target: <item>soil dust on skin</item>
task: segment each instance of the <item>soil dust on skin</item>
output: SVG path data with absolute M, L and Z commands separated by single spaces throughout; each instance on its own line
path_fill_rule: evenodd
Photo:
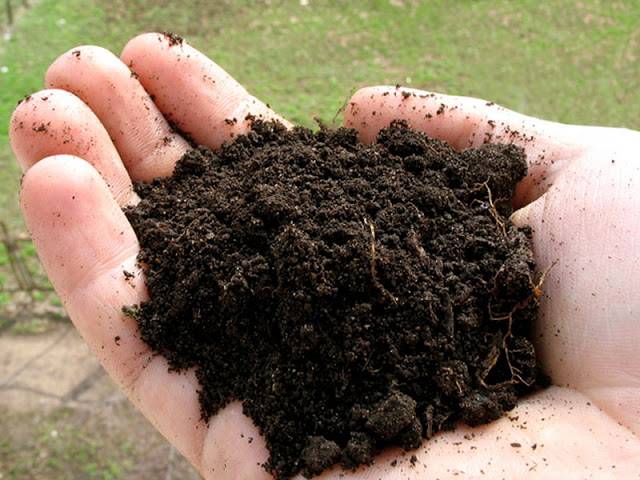
M 359 144 L 354 129 L 287 129 L 280 124 L 255 121 L 251 132 L 224 146 L 217 154 L 200 146 L 182 157 L 172 177 L 135 186 L 142 202 L 125 211 L 141 242 L 140 258 L 151 300 L 124 310 L 137 319 L 143 339 L 177 370 L 195 367 L 201 385 L 200 402 L 205 420 L 236 398 L 264 435 L 271 455 L 265 467 L 281 480 L 301 472 L 310 477 L 339 462 L 347 469 L 372 462 L 375 454 L 389 445 L 411 450 L 440 430 L 452 429 L 459 420 L 473 426 L 490 422 L 514 407 L 518 398 L 543 384 L 533 345 L 527 337 L 537 312 L 536 282 L 528 228 L 516 228 L 509 220 L 514 187 L 527 171 L 523 150 L 513 145 L 487 145 L 459 152 L 398 122 L 381 131 L 374 145 Z

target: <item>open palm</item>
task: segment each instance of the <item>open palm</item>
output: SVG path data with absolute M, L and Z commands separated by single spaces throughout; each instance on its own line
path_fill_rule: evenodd
M 414 466 L 396 450 L 385 451 L 372 466 L 345 474 L 345 479 L 520 478 L 640 478 L 640 356 L 635 349 L 640 337 L 640 254 L 640 133 L 623 130 L 562 125 L 530 118 L 477 99 L 439 95 L 390 87 L 376 87 L 359 90 L 345 109 L 346 124 L 357 129 L 366 142 L 394 118 L 406 119 L 412 126 L 461 149 L 488 141 L 514 142 L 527 149 L 530 173 L 517 189 L 515 223 L 532 225 L 535 256 L 541 269 L 555 265 L 547 274 L 535 338 L 542 363 L 556 386 L 525 399 L 507 417 L 486 426 L 441 433 L 418 449 Z M 43 263 L 72 320 L 112 377 L 144 414 L 208 479 L 271 479 L 261 466 L 268 456 L 264 443 L 238 403 L 230 404 L 206 425 L 200 418 L 196 380 L 193 372 L 169 373 L 164 359 L 153 355 L 138 336 L 135 323 L 121 313 L 121 307 L 145 300 L 144 279 L 136 263 L 138 242 L 120 207 L 137 202 L 130 182 L 170 175 L 174 165 L 190 145 L 170 127 L 170 121 L 197 142 L 214 148 L 250 128 L 245 117 L 279 118 L 210 60 L 186 44 L 161 34 L 144 34 L 129 41 L 120 59 L 99 47 L 78 47 L 59 57 L 46 73 L 47 88 L 19 104 L 11 120 L 11 144 L 23 169 L 22 204 L 26 220 Z M 320 478 L 336 478 L 345 472 L 335 468 Z M 123 270 L 137 272 L 133 280 L 123 277 Z

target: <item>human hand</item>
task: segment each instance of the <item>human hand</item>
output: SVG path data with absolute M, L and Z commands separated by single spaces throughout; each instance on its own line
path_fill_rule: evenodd
M 418 462 L 413 467 L 394 450 L 385 451 L 372 466 L 344 474 L 347 479 L 477 478 L 580 478 L 589 477 L 632 478 L 640 469 L 640 357 L 632 350 L 640 335 L 640 296 L 634 291 L 640 275 L 633 259 L 640 242 L 640 196 L 634 193 L 640 174 L 633 158 L 640 146 L 640 134 L 631 131 L 559 125 L 526 117 L 479 100 L 377 86 L 357 92 L 345 111 L 347 125 L 356 128 L 365 142 L 373 140 L 377 131 L 395 118 L 405 118 L 414 127 L 460 148 L 481 143 L 489 133 L 494 141 L 512 141 L 526 148 L 530 164 L 529 176 L 520 183 L 514 202 L 525 207 L 514 214 L 515 223 L 533 225 L 535 254 L 540 268 L 558 262 L 547 274 L 536 336 L 542 363 L 557 386 L 525 399 L 507 417 L 480 428 L 464 427 L 438 435 L 415 452 Z M 113 378 L 148 419 L 209 479 L 270 479 L 261 466 L 268 456 L 263 440 L 235 402 L 206 424 L 201 421 L 194 373 L 168 373 L 165 359 L 153 355 L 137 335 L 135 322 L 122 314 L 121 307 L 145 300 L 144 278 L 136 264 L 138 242 L 120 207 L 137 201 L 130 182 L 168 175 L 189 144 L 169 127 L 168 118 L 197 142 L 214 147 L 249 128 L 248 122 L 227 123 L 224 119 L 244 119 L 247 114 L 278 118 L 204 55 L 161 34 L 145 34 L 130 41 L 120 59 L 97 47 L 78 47 L 58 58 L 45 75 L 48 88 L 18 106 L 11 120 L 11 143 L 25 173 L 21 198 L 25 217 L 42 261 L 73 322 Z M 336 468 L 318 478 L 335 478 L 342 472 Z M 132 282 L 122 277 L 123 270 L 137 273 Z M 397 456 L 399 466 L 390 466 Z

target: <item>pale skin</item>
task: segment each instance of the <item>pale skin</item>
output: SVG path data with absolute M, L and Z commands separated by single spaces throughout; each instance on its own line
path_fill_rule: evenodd
M 640 240 L 640 133 L 628 130 L 557 124 L 521 115 L 482 100 L 385 87 L 358 90 L 345 109 L 345 124 L 358 130 L 361 139 L 368 142 L 394 118 L 406 119 L 413 127 L 462 149 L 485 141 L 511 141 L 526 148 L 530 173 L 517 189 L 513 222 L 533 227 L 533 249 L 541 271 L 553 264 L 542 287 L 540 318 L 534 335 L 542 363 L 555 386 L 524 399 L 507 417 L 477 429 L 463 426 L 439 435 L 414 452 L 418 460 L 414 467 L 398 450 L 384 451 L 372 466 L 345 473 L 337 467 L 319 477 L 369 480 L 474 478 L 507 479 L 640 478 L 640 354 L 636 351 L 640 335 L 640 269 L 638 263 Z M 168 175 L 189 144 L 169 127 L 168 118 L 198 142 L 213 148 L 249 128 L 246 115 L 280 118 L 213 62 L 186 44 L 172 46 L 162 34 L 144 34 L 129 41 L 119 58 L 99 47 L 81 46 L 62 55 L 47 69 L 46 88 L 17 106 L 10 123 L 11 144 L 23 171 L 21 201 L 25 219 L 45 268 L 75 325 L 113 379 L 151 422 L 209 480 L 264 480 L 272 478 L 261 466 L 268 455 L 263 439 L 235 402 L 206 423 L 200 419 L 194 372 L 168 373 L 165 360 L 152 354 L 138 337 L 134 322 L 123 315 L 120 308 L 145 300 L 144 278 L 136 264 L 137 240 L 120 207 L 137 202 L 130 182 Z M 137 273 L 133 282 L 125 280 L 123 269 Z

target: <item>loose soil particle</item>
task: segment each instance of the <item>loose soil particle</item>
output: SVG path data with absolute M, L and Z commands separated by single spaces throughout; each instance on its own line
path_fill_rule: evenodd
M 126 211 L 141 243 L 140 259 L 151 300 L 126 311 L 136 318 L 143 339 L 176 370 L 195 367 L 200 384 L 201 415 L 207 420 L 231 400 L 239 400 L 264 436 L 271 455 L 265 467 L 281 480 L 299 472 L 310 477 L 339 462 L 347 469 L 372 462 L 378 451 L 393 444 L 410 451 L 440 430 L 452 429 L 459 420 L 473 426 L 490 422 L 515 406 L 517 398 L 542 383 L 533 346 L 527 336 L 537 312 L 534 266 L 527 228 L 517 228 L 508 220 L 515 184 L 527 174 L 523 150 L 513 145 L 487 145 L 459 152 L 396 121 L 380 133 L 374 145 L 360 144 L 353 129 L 287 130 L 279 124 L 256 121 L 252 130 L 215 153 L 203 147 L 192 149 L 179 161 L 173 177 L 135 186 L 142 202 Z

